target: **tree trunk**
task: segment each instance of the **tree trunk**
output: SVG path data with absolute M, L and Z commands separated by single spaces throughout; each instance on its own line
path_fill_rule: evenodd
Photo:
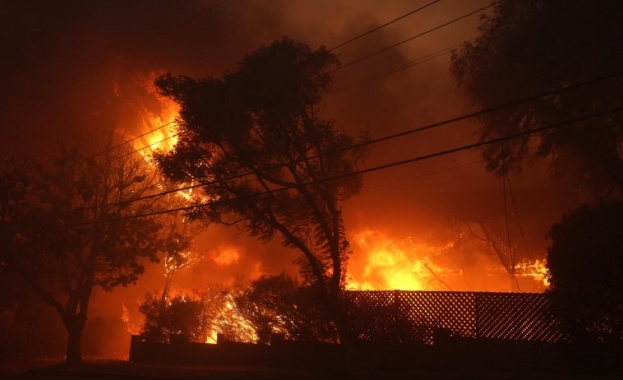
M 332 294 L 330 297 L 330 312 L 337 331 L 340 344 L 342 351 L 342 370 L 348 375 L 352 375 L 355 370 L 355 360 L 354 347 L 355 339 L 349 323 L 345 314 L 341 295 Z
M 75 321 L 68 326 L 67 325 L 68 339 L 65 364 L 80 364 L 82 361 L 82 356 L 81 345 L 82 333 L 84 324 L 79 321 Z

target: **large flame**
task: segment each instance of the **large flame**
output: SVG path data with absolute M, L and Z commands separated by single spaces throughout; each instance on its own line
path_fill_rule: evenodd
M 157 151 L 165 153 L 173 149 L 178 140 L 176 118 L 179 112 L 179 106 L 171 100 L 163 98 L 159 98 L 161 103 L 162 112 L 158 114 L 154 114 L 146 111 L 143 112 L 143 121 L 142 132 L 134 144 L 134 148 L 149 162 L 151 162 L 153 153 Z
M 348 265 L 347 288 L 355 290 L 412 290 L 449 291 L 511 291 L 509 284 L 509 273 L 493 254 L 485 252 L 473 252 L 467 253 L 478 263 L 479 271 L 466 272 L 462 262 L 465 258 L 453 251 L 454 241 L 432 244 L 409 237 L 400 239 L 393 238 L 388 234 L 374 229 L 364 229 L 354 235 L 353 255 Z M 525 259 L 516 264 L 514 276 L 520 284 L 520 291 L 541 292 L 549 286 L 546 277 L 547 271 L 544 260 L 529 260 Z
M 442 268 L 432 262 L 431 258 L 448 247 L 436 247 L 420 242 L 416 242 L 409 238 L 399 241 L 392 239 L 380 231 L 368 229 L 355 234 L 355 253 L 349 264 L 349 274 L 347 284 L 347 288 L 358 290 L 435 290 L 445 287 L 442 277 L 451 270 Z

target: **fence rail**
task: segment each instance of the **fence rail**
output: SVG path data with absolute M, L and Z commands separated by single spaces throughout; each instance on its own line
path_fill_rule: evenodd
M 440 340 L 452 338 L 495 339 L 504 340 L 555 343 L 566 340 L 559 327 L 560 323 L 552 312 L 552 306 L 545 294 L 529 293 L 455 292 L 420 291 L 347 291 L 345 297 L 347 314 L 356 336 L 360 340 L 380 342 L 419 342 L 430 344 Z

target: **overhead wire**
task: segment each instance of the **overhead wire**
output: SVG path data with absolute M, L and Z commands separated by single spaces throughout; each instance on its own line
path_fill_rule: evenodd
M 480 8 L 458 17 L 432 28 L 396 43 L 372 52 L 347 63 L 341 65 L 337 68 L 330 72 L 335 72 L 339 71 L 363 61 L 401 45 L 423 36 L 445 27 L 452 24 L 483 11 L 496 5 L 499 2 L 495 2 L 488 5 Z
M 195 20 L 208 12 L 214 11 L 214 15 L 219 13 L 232 6 L 233 4 L 232 0 L 221 0 L 214 2 L 199 12 L 194 13 L 189 17 L 185 17 L 186 22 L 181 22 L 174 24 L 177 25 L 188 25 L 191 20 Z M 147 135 L 175 123 L 175 121 L 171 121 L 171 122 L 161 125 L 136 137 L 107 148 L 89 157 L 95 157 L 101 155 L 130 143 Z M 125 55 L 134 50 L 145 47 L 148 44 L 157 39 L 157 36 L 152 34 L 143 38 L 121 51 L 121 54 Z M 183 5 L 183 7 L 178 7 L 178 14 L 181 14 L 180 10 L 185 10 L 190 7 L 193 3 L 197 4 L 202 3 L 199 1 L 186 1 Z M 171 32 L 170 27 L 167 31 L 167 37 L 170 38 L 176 34 Z M 178 26 L 177 34 L 181 33 Z M 164 17 L 162 20 L 158 20 L 158 22 L 165 21 Z
M 373 81 L 420 64 L 448 53 L 463 43 L 461 43 L 417 59 L 399 67 L 364 79 L 360 82 L 348 85 L 331 92 L 331 94 L 336 94 L 348 90 L 353 87 Z M 340 48 L 361 38 L 429 7 L 442 0 L 435 0 L 389 21 L 381 25 L 341 43 L 329 50 L 330 51 Z M 392 45 L 372 54 L 375 55 L 379 53 L 421 36 L 470 16 L 494 5 L 495 3 L 447 22 L 432 29 L 430 29 L 416 36 L 410 38 L 397 44 Z M 158 127 L 132 139 L 107 149 L 94 155 L 95 156 L 105 153 L 109 150 L 115 149 L 141 138 L 148 134 L 152 133 L 174 122 L 171 122 Z M 224 0 L 208 8 L 211 10 L 231 0 Z M 342 66 L 334 71 L 338 70 L 353 63 L 353 62 Z M 367 59 L 369 57 L 362 57 L 356 61 Z M 121 158 L 126 157 L 125 153 Z
M 96 157 L 102 155 L 111 151 L 122 147 L 155 132 L 176 123 L 176 121 L 172 121 L 149 130 L 131 139 L 126 140 L 122 142 L 107 148 L 101 151 L 90 156 L 91 158 Z M 164 139 L 158 142 L 166 140 Z
M 623 76 L 623 70 L 616 73 L 599 77 L 555 90 L 545 91 L 541 93 L 483 109 L 466 114 L 406 130 L 374 139 L 368 140 L 342 148 L 310 156 L 305 158 L 306 160 L 315 159 L 328 155 L 335 154 L 343 151 L 355 149 L 417 133 L 477 117 L 539 99 L 567 92 Z M 184 191 L 205 186 L 204 184 L 199 183 L 166 191 L 127 201 L 122 201 L 102 206 L 116 206 L 141 200 L 149 199 L 180 191 Z M 224 179 L 231 180 L 248 176 L 254 174 L 251 172 L 244 172 Z M 281 165 L 265 169 L 268 170 L 273 170 L 283 166 Z
M 461 43 L 442 49 L 406 63 L 402 65 L 383 72 L 371 75 L 356 82 L 342 86 L 330 92 L 330 95 L 335 95 L 347 91 L 351 89 L 383 78 L 395 73 L 406 70 L 452 52 L 457 48 L 471 41 L 463 41 Z
M 567 120 L 550 124 L 545 126 L 539 127 L 473 143 L 410 158 L 376 166 L 357 170 L 352 172 L 334 176 L 322 178 L 314 181 L 310 181 L 303 184 L 295 184 L 265 191 L 250 195 L 249 197 L 256 197 L 275 193 L 290 190 L 300 186 L 309 186 L 337 180 L 349 177 L 387 169 L 412 163 L 456 153 L 462 151 L 470 150 L 493 144 L 512 140 L 518 138 L 543 132 L 553 129 L 559 128 L 582 121 L 612 114 L 623 110 L 623 106 L 619 106 L 613 108 L 580 116 Z M 84 224 L 96 224 L 122 220 L 132 219 L 155 216 L 180 211 L 189 211 L 201 207 L 205 207 L 210 204 L 195 204 L 193 205 L 132 215 L 104 220 L 88 222 Z M 230 202 L 238 200 L 234 198 L 226 200 L 217 200 L 213 202 Z
M 441 1 L 442 0 L 435 0 L 433 1 L 406 13 L 385 23 L 363 33 L 347 40 L 327 50 L 330 52 L 340 48 L 347 45 L 368 35 L 386 27 L 398 21 L 421 11 Z

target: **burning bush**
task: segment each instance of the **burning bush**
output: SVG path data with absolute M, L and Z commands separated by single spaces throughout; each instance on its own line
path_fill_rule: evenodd
M 319 302 L 317 291 L 311 286 L 302 286 L 293 278 L 284 273 L 274 276 L 262 277 L 251 284 L 241 295 L 236 298 L 236 302 L 241 311 L 254 326 L 258 334 L 259 342 L 268 343 L 272 333 L 282 334 L 289 339 L 310 342 L 319 341 L 329 342 L 336 341 L 336 331 L 327 315 L 325 310 Z
M 151 342 L 168 343 L 172 341 L 205 342 L 210 325 L 205 310 L 203 298 L 193 299 L 183 295 L 166 300 L 161 299 L 152 294 L 147 294 L 146 299 L 138 308 L 144 314 L 146 319 L 141 331 L 141 336 L 146 340 Z
M 219 333 L 229 341 L 247 342 L 254 343 L 259 339 L 255 329 L 251 324 L 239 311 L 234 300 L 233 291 L 209 290 L 197 292 L 193 295 L 180 295 L 170 298 L 156 296 L 148 293 L 145 300 L 138 308 L 145 316 L 145 322 L 141 330 L 141 337 L 148 342 L 167 343 L 177 341 L 208 343 L 216 343 L 216 338 Z

